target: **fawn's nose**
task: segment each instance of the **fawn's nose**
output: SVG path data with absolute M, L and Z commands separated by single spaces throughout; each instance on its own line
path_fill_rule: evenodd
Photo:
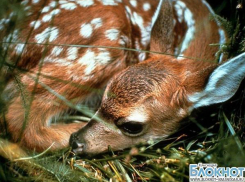
M 76 155 L 80 155 L 84 153 L 85 145 L 85 143 L 80 141 L 79 141 L 78 137 L 76 133 L 73 133 L 70 138 L 70 139 L 69 143 L 72 148 L 72 153 L 73 151 Z

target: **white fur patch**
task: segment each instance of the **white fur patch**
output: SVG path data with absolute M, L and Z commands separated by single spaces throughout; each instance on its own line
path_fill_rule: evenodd
M 105 65 L 109 63 L 111 59 L 110 54 L 110 52 L 103 48 L 99 48 L 99 53 L 97 54 L 89 49 L 86 52 L 83 56 L 82 58 L 78 59 L 78 63 L 84 66 L 85 66 L 85 71 L 84 69 L 85 76 L 89 76 L 94 70 L 97 66 Z
M 13 33 L 9 34 L 5 37 L 3 39 L 4 44 L 3 42 L 2 44 L 3 50 L 7 50 L 9 47 L 13 47 L 14 44 L 10 43 L 13 42 L 17 42 L 18 40 L 18 36 L 19 30 L 14 30 Z
M 146 57 L 146 53 L 144 52 L 137 52 L 138 54 L 138 59 L 140 62 L 145 60 Z M 140 44 L 138 39 L 136 39 L 135 44 L 135 46 L 137 50 L 141 50 Z
M 4 29 L 5 25 L 9 23 L 10 19 L 4 19 L 6 18 L 0 20 L 0 30 Z
M 60 55 L 63 50 L 64 49 L 60 46 L 55 46 L 52 50 L 51 55 L 58 56 Z
M 54 16 L 54 15 L 58 15 L 60 13 L 60 9 L 56 9 L 50 12 L 50 14 Z
M 126 14 L 129 20 L 131 20 L 132 24 L 135 25 L 136 25 L 135 19 L 133 17 L 132 12 L 129 6 L 125 6 L 126 12 Z M 130 16 L 129 17 L 129 15 L 130 15 Z
M 112 41 L 120 39 L 119 38 L 119 30 L 115 29 L 108 29 L 110 30 L 106 30 L 105 35 L 108 39 Z
M 66 0 L 59 0 L 59 4 L 64 4 L 69 2 Z
M 139 27 L 141 31 L 141 43 L 145 46 L 147 46 L 149 44 L 150 40 L 151 25 L 150 22 L 148 26 L 144 26 L 144 21 L 142 17 L 140 16 L 135 12 L 134 11 L 133 16 L 135 20 L 135 21 Z
M 45 6 L 42 10 L 41 13 L 45 13 L 49 12 L 50 8 L 49 6 Z
M 25 46 L 24 44 L 17 44 L 15 48 L 15 50 L 17 54 L 21 54 L 24 50 Z
M 39 3 L 40 0 L 32 0 L 32 3 L 35 4 Z
M 52 18 L 52 15 L 48 14 L 47 14 L 43 16 L 42 21 L 45 22 L 50 22 Z
M 124 47 L 128 44 L 126 43 L 129 43 L 129 38 L 127 36 L 123 35 L 121 36 L 120 37 L 119 42 L 120 46 Z
M 78 7 L 77 6 L 75 3 L 69 2 L 70 3 L 65 3 L 60 6 L 62 9 L 69 10 L 73 10 Z
M 76 3 L 83 7 L 88 7 L 93 5 L 94 3 L 94 1 L 92 0 L 77 0 Z
M 29 0 L 24 0 L 20 3 L 25 6 L 29 3 Z
M 96 57 L 96 61 L 100 63 L 100 64 L 104 64 L 104 65 L 108 63 L 109 63 L 110 59 L 111 61 L 110 52 L 108 51 L 104 48 L 99 48 L 100 52 L 99 53 Z
M 26 11 L 28 11 L 32 8 L 30 6 L 26 6 L 24 9 Z
M 95 59 L 96 57 L 95 52 L 94 52 L 89 49 L 88 49 L 84 55 L 83 56 L 83 57 L 78 60 L 78 64 L 79 62 L 80 64 L 85 66 L 85 71 L 84 69 L 85 76 L 86 76 L 90 75 L 95 68 L 96 64 L 95 63 Z
M 148 25 L 144 25 L 145 23 L 142 17 L 135 12 L 132 13 L 131 9 L 127 6 L 125 6 L 125 8 L 127 12 L 130 16 L 130 19 L 133 25 L 137 25 L 140 29 L 141 33 L 141 41 L 142 45 L 147 46 L 149 44 L 150 40 L 151 24 L 152 23 L 148 23 Z
M 94 27 L 96 29 L 102 26 L 102 19 L 100 18 L 96 18 L 92 20 L 91 23 Z
M 31 27 L 35 27 L 33 28 L 36 29 L 40 27 L 41 23 L 41 21 L 39 20 L 35 21 L 32 21 L 30 24 Z
M 85 38 L 89 38 L 91 36 L 93 32 L 93 28 L 91 24 L 90 23 L 86 23 L 81 26 L 80 35 L 84 37 Z
M 147 123 L 148 117 L 146 113 L 143 108 L 138 108 L 134 110 L 127 118 L 127 120 L 132 121 L 145 123 L 146 121 Z
M 103 5 L 107 5 L 114 6 L 118 5 L 117 1 L 118 2 L 120 1 L 114 0 L 99 0 L 101 1 Z
M 53 2 L 50 2 L 49 6 L 52 8 L 55 8 L 57 6 L 57 2 L 55 1 L 51 1 Z
M 39 43 L 43 43 L 48 40 L 50 42 L 51 42 L 57 39 L 59 32 L 59 30 L 55 27 L 50 27 L 46 28 L 42 33 L 36 35 L 35 38 L 38 44 Z
M 130 4 L 134 7 L 137 7 L 137 1 L 135 0 L 130 0 Z
M 144 3 L 143 6 L 143 10 L 146 11 L 150 10 L 151 9 L 151 5 L 148 3 Z
M 77 59 L 78 55 L 78 47 L 69 47 L 67 50 L 68 57 L 67 58 L 67 59 L 72 60 L 73 60 Z

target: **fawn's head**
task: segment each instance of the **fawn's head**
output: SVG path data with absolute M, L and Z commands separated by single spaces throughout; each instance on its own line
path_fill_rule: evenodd
M 106 151 L 109 145 L 114 150 L 120 150 L 140 143 L 144 143 L 153 140 L 161 139 L 168 136 L 172 133 L 177 130 L 181 120 L 190 114 L 193 109 L 225 101 L 232 97 L 238 88 L 245 74 L 245 53 L 221 65 L 214 64 L 209 62 L 198 61 L 190 59 L 180 59 L 165 55 L 153 55 L 147 60 L 139 64 L 129 67 L 114 77 L 108 84 L 102 100 L 102 105 L 90 122 L 83 128 L 71 136 L 70 143 L 73 147 L 73 151 L 78 154 L 96 154 Z M 167 0 L 163 0 L 160 4 L 160 13 L 152 29 L 151 51 L 159 51 L 172 54 L 175 48 L 174 43 L 177 40 L 171 36 L 166 38 L 166 33 L 172 30 L 176 27 L 173 23 L 174 18 L 172 4 Z M 204 42 L 201 47 L 191 46 L 196 48 L 193 55 L 207 51 L 208 47 L 211 42 Z M 186 4 L 188 4 L 189 0 L 185 0 Z M 214 53 L 211 51 L 208 56 Z M 181 53 L 185 55 L 185 51 Z

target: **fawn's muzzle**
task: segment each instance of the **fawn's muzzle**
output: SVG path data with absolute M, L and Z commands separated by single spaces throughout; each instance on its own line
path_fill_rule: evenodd
M 72 148 L 72 152 L 73 152 L 77 155 L 82 155 L 84 152 L 85 147 L 85 143 L 80 141 L 78 137 L 77 133 L 73 133 L 70 138 L 69 144 Z

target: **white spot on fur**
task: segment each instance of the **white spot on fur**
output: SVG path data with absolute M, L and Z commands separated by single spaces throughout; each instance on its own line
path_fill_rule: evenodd
M 127 13 L 126 14 L 129 20 L 131 20 L 132 24 L 135 25 L 136 25 L 135 19 L 133 17 L 132 12 L 130 8 L 131 7 L 125 6 L 126 11 Z M 130 15 L 130 16 L 129 17 L 129 15 Z
M 129 38 L 127 36 L 123 35 L 121 36 L 120 37 L 119 42 L 120 46 L 125 47 L 126 47 L 127 43 L 129 42 Z
M 137 7 L 137 1 L 135 0 L 130 0 L 130 4 L 134 7 Z
M 15 31 L 11 34 L 10 34 L 6 37 L 4 37 L 3 42 L 11 42 L 9 41 L 16 42 L 18 39 L 18 35 L 19 31 L 17 30 L 13 30 Z
M 45 13 L 49 12 L 50 8 L 49 6 L 45 6 L 42 10 L 41 13 Z
M 75 60 L 78 56 L 78 47 L 69 47 L 67 50 L 68 57 L 66 58 L 70 60 Z
M 69 2 L 65 0 L 59 0 L 59 4 L 65 4 Z
M 145 27 L 144 25 L 144 21 L 142 17 L 140 16 L 135 12 L 134 11 L 133 16 L 135 20 L 135 21 L 139 27 L 141 31 L 141 43 L 145 46 L 147 46 L 149 44 L 150 38 L 151 24 L 149 24 L 149 25 Z
M 52 1 L 49 5 L 50 7 L 55 8 L 57 6 L 57 2 L 56 1 Z
M 58 30 L 56 27 L 50 27 L 46 28 L 42 33 L 36 35 L 35 38 L 38 44 L 39 43 L 44 43 L 46 41 L 51 42 L 57 39 L 59 31 Z
M 187 115 L 187 111 L 181 108 L 180 108 L 177 114 L 179 115 L 177 116 L 183 117 Z
M 39 20 L 35 21 L 32 21 L 30 24 L 31 27 L 35 27 L 33 28 L 36 29 L 40 27 L 41 23 L 41 21 Z
M 9 23 L 10 19 L 1 19 L 0 22 L 0 30 L 4 29 L 5 25 Z
M 40 0 L 32 0 L 33 5 L 34 4 L 37 4 Z
M 20 3 L 25 6 L 26 5 L 28 4 L 29 0 L 24 0 Z
M 76 1 L 80 6 L 84 7 L 88 7 L 94 4 L 94 1 L 92 0 L 78 0 Z
M 55 15 L 56 15 L 60 13 L 60 9 L 56 9 L 50 12 L 50 14 L 54 16 Z
M 127 6 L 125 6 L 125 8 L 127 12 L 130 16 L 130 19 L 133 25 L 138 25 L 139 29 L 140 27 L 141 35 L 141 43 L 145 46 L 147 46 L 149 44 L 150 40 L 150 35 L 151 29 L 152 27 L 150 22 L 147 26 L 143 25 L 145 24 L 143 18 L 135 12 L 132 13 L 131 9 Z
M 144 3 L 143 6 L 143 10 L 146 11 L 150 10 L 151 9 L 151 5 L 148 3 Z
M 119 38 L 119 30 L 115 29 L 110 29 L 105 32 L 105 36 L 110 40 L 112 41 L 120 39 Z
M 92 49 L 88 49 L 85 54 L 84 54 L 82 58 L 78 59 L 78 63 L 86 67 L 84 71 L 86 77 L 87 76 L 91 75 L 91 74 L 97 66 L 105 65 L 109 63 L 111 59 L 110 54 L 110 52 L 103 48 L 98 48 L 99 52 L 96 56 L 96 53 L 92 51 L 90 50 Z
M 91 23 L 94 27 L 96 29 L 102 26 L 102 19 L 100 18 L 96 18 L 92 20 Z
M 146 56 L 146 53 L 144 52 L 138 52 L 138 59 L 140 62 L 145 60 Z M 135 46 L 137 50 L 141 50 L 140 44 L 138 39 L 136 39 L 135 44 Z
M 63 50 L 64 49 L 60 46 L 55 46 L 52 50 L 51 55 L 58 56 L 60 55 Z
M 132 121 L 145 123 L 146 121 L 147 123 L 148 117 L 146 114 L 146 113 L 143 108 L 138 108 L 134 110 L 127 118 L 127 120 Z
M 24 50 L 25 46 L 24 44 L 17 44 L 15 48 L 15 50 L 17 54 L 21 54 Z
M 186 7 L 185 3 L 181 2 L 182 1 L 177 1 L 175 5 L 174 6 L 177 13 L 178 21 L 181 22 L 183 21 L 183 12 L 186 8 Z
M 8 34 L 7 36 L 3 38 L 2 43 L 3 41 L 2 46 L 3 50 L 8 50 L 6 49 L 11 48 L 16 45 L 11 43 L 13 42 L 17 42 L 18 40 L 18 36 L 19 30 L 14 30 L 13 33 Z
M 99 48 L 100 52 L 99 53 L 96 57 L 97 62 L 99 62 L 101 64 L 107 64 L 111 59 L 110 54 L 109 50 L 108 52 L 105 48 Z
M 84 38 L 88 38 L 92 35 L 93 29 L 94 28 L 90 25 L 92 24 L 88 24 L 86 23 L 81 26 L 80 35 L 84 37 Z
M 30 6 L 26 6 L 24 9 L 26 11 L 28 11 L 32 8 Z
M 50 22 L 52 18 L 52 15 L 48 14 L 46 15 L 44 15 L 42 19 L 43 22 Z
M 84 69 L 85 76 L 86 76 L 90 75 L 95 68 L 95 57 L 96 57 L 94 52 L 89 49 L 88 49 L 84 55 L 83 56 L 83 57 L 78 60 L 78 64 L 79 62 L 80 64 L 85 66 L 85 71 Z
M 63 4 L 60 6 L 62 9 L 69 10 L 73 10 L 78 6 L 74 3 L 67 3 Z
M 50 22 L 54 16 L 60 13 L 60 9 L 56 9 L 50 12 L 50 13 L 43 16 L 42 21 L 45 22 Z
M 101 0 L 102 4 L 105 5 L 115 6 L 119 4 L 117 2 L 119 1 L 113 0 Z

